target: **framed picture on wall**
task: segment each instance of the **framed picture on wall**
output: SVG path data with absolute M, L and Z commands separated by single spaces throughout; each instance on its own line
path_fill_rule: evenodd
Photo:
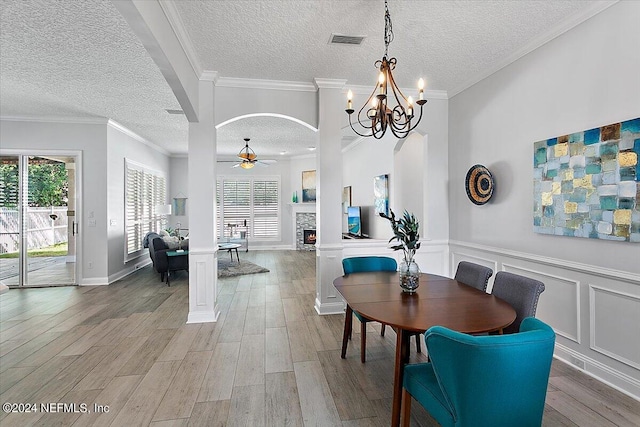
M 351 192 L 351 186 L 348 186 L 343 188 L 342 201 L 343 211 L 344 215 L 348 213 L 348 207 L 350 207 L 352 203 Z
M 389 215 L 389 192 L 388 185 L 389 177 L 388 173 L 383 175 L 377 176 L 374 179 L 374 202 L 375 210 L 376 214 L 380 213 L 384 213 L 385 215 Z
M 302 202 L 316 202 L 316 170 L 312 170 L 308 171 L 302 171 Z

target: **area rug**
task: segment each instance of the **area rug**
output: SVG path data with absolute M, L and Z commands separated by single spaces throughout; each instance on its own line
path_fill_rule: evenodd
M 219 259 L 218 262 L 218 278 L 231 277 L 243 275 L 260 273 L 269 272 L 270 270 L 261 266 L 255 264 L 245 260 L 243 260 L 239 263 L 236 261 L 223 260 Z

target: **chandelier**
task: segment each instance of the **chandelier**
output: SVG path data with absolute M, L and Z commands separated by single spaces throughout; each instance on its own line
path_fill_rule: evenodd
M 363 137 L 372 136 L 377 139 L 382 138 L 389 127 L 396 138 L 404 138 L 418 125 L 422 117 L 422 107 L 428 101 L 424 99 L 424 80 L 420 79 L 418 83 L 419 97 L 415 102 L 420 108 L 419 116 L 416 121 L 412 122 L 415 116 L 414 100 L 410 97 L 406 98 L 396 84 L 392 72 L 395 68 L 397 61 L 394 57 L 388 59 L 388 47 L 394 37 L 391 19 L 388 7 L 387 0 L 385 0 L 385 32 L 384 36 L 385 48 L 385 53 L 382 59 L 375 62 L 375 66 L 379 71 L 378 81 L 372 93 L 357 114 L 356 118 L 361 127 L 370 132 L 362 133 L 357 131 L 353 126 L 352 115 L 355 111 L 352 104 L 353 94 L 351 90 L 348 91 L 348 98 L 346 112 L 349 117 L 349 124 L 354 132 Z

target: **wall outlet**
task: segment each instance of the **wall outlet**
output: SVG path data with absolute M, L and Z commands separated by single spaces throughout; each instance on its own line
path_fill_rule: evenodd
M 110 222 L 110 226 L 115 226 L 117 225 L 117 221 L 115 219 L 111 219 Z
M 92 269 L 93 268 L 93 264 L 90 260 L 87 265 L 88 265 L 88 269 Z
M 97 224 L 95 219 L 90 219 L 88 222 L 88 227 L 96 227 L 96 223 Z

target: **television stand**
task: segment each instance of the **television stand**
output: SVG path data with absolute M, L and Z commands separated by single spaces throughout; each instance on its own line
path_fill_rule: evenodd
M 364 235 L 362 236 L 353 235 L 348 233 L 342 233 L 342 238 L 345 239 L 354 239 L 352 240 L 359 239 L 369 239 L 369 237 Z

